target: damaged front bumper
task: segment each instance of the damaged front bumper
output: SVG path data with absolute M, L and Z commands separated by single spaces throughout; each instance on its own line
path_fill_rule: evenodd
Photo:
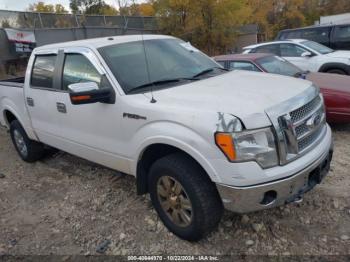
M 302 171 L 290 177 L 283 179 L 258 185 L 242 187 L 236 187 L 218 184 L 217 183 L 217 188 L 224 204 L 225 208 L 236 213 L 246 213 L 270 208 L 279 206 L 300 200 L 305 193 L 313 189 L 318 184 L 320 184 L 329 171 L 334 149 L 332 148 L 311 165 Z

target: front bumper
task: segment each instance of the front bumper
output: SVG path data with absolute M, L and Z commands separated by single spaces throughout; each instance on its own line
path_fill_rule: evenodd
M 320 158 L 307 168 L 296 174 L 290 177 L 283 179 L 258 185 L 242 187 L 236 187 L 218 184 L 217 183 L 217 188 L 224 204 L 225 208 L 236 213 L 246 213 L 271 208 L 297 201 L 302 198 L 303 194 L 313 189 L 318 184 L 320 184 L 329 171 L 333 153 L 333 147 L 328 151 L 324 153 Z

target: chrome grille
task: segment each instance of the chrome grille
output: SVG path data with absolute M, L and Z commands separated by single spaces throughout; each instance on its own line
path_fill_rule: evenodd
M 315 142 L 322 132 L 323 130 L 324 129 L 320 128 L 318 130 L 310 135 L 305 137 L 305 138 L 298 141 L 298 147 L 300 152 L 304 151 L 306 149 Z
M 322 102 L 320 96 L 318 96 L 310 102 L 303 106 L 295 110 L 290 113 L 291 118 L 294 123 L 304 118 L 311 113 L 314 112 L 315 108 L 317 108 L 320 104 Z
M 302 124 L 304 125 L 301 125 L 295 128 L 296 136 L 299 137 L 305 134 L 309 131 L 308 126 L 307 128 L 306 124 Z
M 279 118 L 279 124 L 284 137 L 283 146 L 286 158 L 283 163 L 289 162 L 296 158 L 310 148 L 315 145 L 326 129 L 325 120 L 325 111 L 322 96 L 317 95 L 314 99 L 302 106 L 280 117 Z

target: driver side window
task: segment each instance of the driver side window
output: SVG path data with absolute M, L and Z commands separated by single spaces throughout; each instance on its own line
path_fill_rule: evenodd
M 301 57 L 303 53 L 308 52 L 307 50 L 301 47 L 294 44 L 280 44 L 280 49 L 282 58 L 283 57 Z
M 100 89 L 101 80 L 101 76 L 96 69 L 92 64 L 84 55 L 72 53 L 73 54 L 66 54 L 65 61 L 63 71 L 63 75 L 62 80 L 63 90 L 68 90 L 68 86 L 71 84 L 89 82 L 96 82 Z

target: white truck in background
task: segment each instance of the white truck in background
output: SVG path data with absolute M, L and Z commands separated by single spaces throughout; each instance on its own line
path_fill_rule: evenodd
M 14 146 L 24 161 L 33 162 L 43 157 L 47 145 L 136 177 L 138 194 L 150 193 L 154 207 L 167 228 L 180 237 L 192 241 L 199 240 L 213 230 L 220 221 L 224 207 L 234 212 L 243 213 L 265 209 L 297 201 L 323 179 L 329 170 L 333 150 L 331 130 L 326 122 L 323 99 L 317 87 L 307 81 L 273 75 L 239 71 L 227 72 L 211 59 L 191 45 L 173 37 L 157 35 L 137 36 L 133 35 L 94 39 L 63 43 L 36 48 L 30 58 L 25 78 L 0 82 L 0 123 L 9 129 Z

